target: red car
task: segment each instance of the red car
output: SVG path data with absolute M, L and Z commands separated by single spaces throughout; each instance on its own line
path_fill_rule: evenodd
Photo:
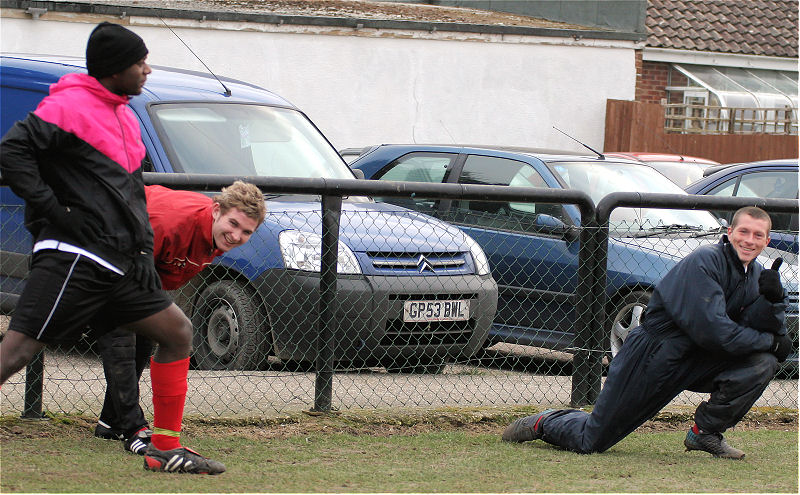
M 620 157 L 638 160 L 655 169 L 682 188 L 702 178 L 704 169 L 713 165 L 720 165 L 715 161 L 703 158 L 672 154 L 655 153 L 645 152 L 620 152 L 618 153 L 604 153 L 605 156 L 612 157 Z

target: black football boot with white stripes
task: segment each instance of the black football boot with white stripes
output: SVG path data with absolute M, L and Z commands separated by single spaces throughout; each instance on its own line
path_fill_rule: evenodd
M 152 431 L 147 428 L 143 428 L 125 440 L 124 445 L 125 450 L 138 455 L 144 455 L 151 442 Z
M 226 470 L 225 466 L 221 463 L 204 457 L 190 449 L 182 447 L 166 451 L 161 451 L 154 447 L 151 442 L 144 454 L 144 469 L 153 471 L 198 474 L 205 474 L 214 475 L 222 473 Z

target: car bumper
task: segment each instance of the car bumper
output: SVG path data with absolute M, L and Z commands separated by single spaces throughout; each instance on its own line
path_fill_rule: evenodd
M 455 358 L 474 355 L 484 342 L 497 309 L 497 285 L 490 276 L 410 277 L 350 276 L 340 275 L 337 279 L 337 291 L 334 312 L 333 354 L 335 360 L 367 360 L 399 356 L 438 356 Z M 319 274 L 286 270 L 270 270 L 253 282 L 264 300 L 267 309 L 273 345 L 273 354 L 282 359 L 311 361 L 315 359 L 320 325 L 319 310 Z M 406 300 L 470 300 L 469 320 L 423 323 L 407 323 L 403 321 L 403 307 Z

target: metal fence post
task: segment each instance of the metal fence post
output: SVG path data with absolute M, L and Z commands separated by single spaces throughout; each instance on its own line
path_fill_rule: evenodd
M 610 348 L 608 337 L 610 332 L 606 309 L 607 299 L 607 277 L 608 259 L 609 225 L 608 219 L 598 217 L 593 225 L 593 238 L 594 260 L 591 291 L 592 296 L 591 317 L 591 326 L 587 344 L 589 362 L 587 367 L 589 384 L 586 399 L 587 403 L 595 403 L 601 389 L 602 365 L 603 357 Z
M 39 351 L 26 367 L 26 378 L 24 396 L 24 404 L 22 416 L 24 418 L 35 419 L 42 418 L 43 375 L 44 373 L 44 351 Z
M 320 273 L 319 328 L 317 344 L 314 411 L 329 412 L 332 406 L 333 354 L 334 341 L 333 337 L 336 333 L 337 320 L 335 315 L 336 309 L 338 245 L 342 200 L 341 196 L 334 196 L 322 195 L 322 248 Z
M 601 254 L 607 250 L 600 250 L 600 238 L 598 225 L 593 215 L 582 217 L 582 226 L 580 237 L 576 310 L 577 314 L 574 342 L 572 388 L 570 401 L 573 408 L 593 403 L 598 396 L 601 386 L 602 347 L 597 334 L 602 334 L 604 312 L 597 301 L 598 287 L 604 292 L 606 257 Z M 599 270 L 597 266 L 602 266 L 603 270 Z

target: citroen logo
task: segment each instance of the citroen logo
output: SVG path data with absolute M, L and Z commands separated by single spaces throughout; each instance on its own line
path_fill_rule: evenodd
M 419 272 L 421 273 L 427 270 L 431 271 L 432 273 L 436 273 L 433 267 L 424 255 L 420 255 L 417 261 L 417 267 Z

